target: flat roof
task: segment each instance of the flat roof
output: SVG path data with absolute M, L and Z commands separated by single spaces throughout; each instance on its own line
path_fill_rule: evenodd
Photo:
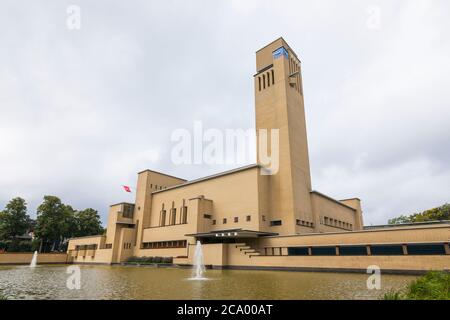
M 364 230 L 380 229 L 393 228 L 409 227 L 414 226 L 425 226 L 439 224 L 450 224 L 450 220 L 436 220 L 432 221 L 414 222 L 410 223 L 390 224 L 383 225 L 365 226 L 364 225 Z
M 164 173 L 148 169 L 144 169 L 146 170 L 143 170 L 137 173 L 140 174 L 144 172 L 148 172 L 147 171 L 162 175 L 173 178 L 180 180 L 187 181 L 186 179 L 181 178 L 174 176 Z
M 124 202 L 120 202 L 115 204 L 110 205 L 110 207 L 116 206 L 119 205 L 124 205 L 122 204 L 130 205 L 134 206 L 136 204 L 132 203 Z
M 383 232 L 387 231 L 390 232 L 409 230 L 432 229 L 449 228 L 450 226 L 448 223 L 435 223 L 437 224 L 427 225 L 428 226 L 421 225 L 398 227 L 399 226 L 394 224 L 392 228 L 372 228 L 368 229 L 347 231 L 331 232 L 326 232 L 322 233 L 318 232 L 310 233 L 302 233 L 296 234 L 282 235 L 276 236 L 281 238 L 288 237 L 312 237 L 321 236 L 344 235 L 342 236 L 349 235 L 359 233 Z
M 150 194 L 154 194 L 163 192 L 182 187 L 196 183 L 208 180 L 213 179 L 227 175 L 243 171 L 254 168 L 261 167 L 257 164 L 253 164 L 249 165 L 233 169 L 215 174 L 197 179 L 191 180 L 184 183 L 165 188 L 165 189 L 154 191 Z
M 335 199 L 322 193 L 315 190 L 314 190 L 309 193 L 313 193 L 323 197 L 336 203 L 346 207 L 355 211 L 358 211 L 355 208 L 351 207 L 350 206 Z M 347 200 L 349 200 L 348 198 Z
M 276 39 L 265 45 L 261 48 L 256 51 L 255 53 L 257 53 L 265 48 L 269 46 L 275 42 L 279 40 L 281 40 L 287 45 L 288 49 L 290 49 L 296 58 L 300 61 L 300 60 L 297 55 L 294 51 L 290 46 L 286 40 L 281 36 Z

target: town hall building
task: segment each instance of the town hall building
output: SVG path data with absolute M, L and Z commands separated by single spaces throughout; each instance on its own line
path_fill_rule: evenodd
M 279 166 L 275 173 L 267 174 L 265 165 L 258 159 L 257 163 L 190 181 L 151 170 L 138 172 L 135 203 L 119 203 L 111 206 L 106 234 L 72 239 L 69 243 L 69 257 L 73 263 L 96 263 L 113 264 L 126 262 L 132 256 L 171 257 L 175 265 L 192 265 L 195 242 L 202 242 L 205 264 L 218 268 L 231 268 L 365 271 L 368 266 L 377 265 L 384 270 L 408 272 L 450 268 L 450 251 L 449 247 L 450 225 L 448 221 L 394 226 L 364 227 L 362 204 L 357 195 L 351 195 L 346 199 L 335 199 L 312 188 L 300 59 L 282 37 L 256 51 L 256 72 L 254 82 L 256 129 L 279 129 Z

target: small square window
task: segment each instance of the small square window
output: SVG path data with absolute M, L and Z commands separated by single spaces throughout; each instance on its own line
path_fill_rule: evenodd
M 234 217 L 234 221 L 236 224 L 239 220 L 239 218 L 238 217 Z
M 270 221 L 270 226 L 280 226 L 282 225 L 282 221 L 280 220 L 276 220 L 274 221 Z
M 216 225 L 216 220 L 214 220 L 216 219 L 212 220 L 212 225 Z
M 251 221 L 251 215 L 247 215 L 246 218 L 247 223 L 248 222 Z

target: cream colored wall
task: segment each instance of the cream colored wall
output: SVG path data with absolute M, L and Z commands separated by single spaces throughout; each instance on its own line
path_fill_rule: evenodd
M 208 180 L 203 181 L 187 185 L 181 188 L 177 188 L 153 194 L 150 224 L 153 227 L 159 226 L 160 213 L 163 203 L 167 211 L 166 218 L 166 225 L 169 221 L 169 211 L 172 206 L 172 201 L 177 209 L 177 220 L 180 215 L 180 209 L 184 200 L 188 207 L 188 225 L 193 218 L 192 211 L 196 214 L 191 202 L 196 202 L 195 197 L 203 196 L 208 200 L 212 200 L 211 205 L 212 209 L 207 208 L 200 211 L 199 219 L 204 219 L 202 214 L 212 214 L 212 219 L 207 221 L 207 225 L 203 227 L 205 231 L 238 228 L 257 230 L 259 226 L 258 213 L 258 187 L 257 182 L 258 168 L 252 168 L 250 169 Z M 180 230 L 191 232 L 195 231 L 188 227 L 186 229 L 175 226 L 163 227 L 164 232 L 171 233 Z M 251 222 L 246 222 L 246 215 L 252 215 Z M 145 234 L 158 231 L 151 229 L 146 229 Z M 234 224 L 234 217 L 239 217 L 239 222 Z M 227 224 L 222 223 L 222 218 L 227 218 Z M 218 224 L 211 225 L 214 218 Z
M 111 249 L 98 249 L 93 252 L 94 255 L 88 254 L 87 251 L 85 255 L 84 255 L 80 252 L 78 256 L 72 256 L 72 252 L 69 252 L 70 260 L 71 262 L 76 263 L 88 263 L 107 264 L 111 264 L 112 262 L 112 256 L 113 250 Z
M 97 245 L 98 249 L 103 248 L 106 240 L 106 237 L 101 235 L 97 235 L 95 236 L 91 236 L 83 237 L 73 238 L 69 240 L 68 249 L 69 250 L 75 250 L 76 245 Z
M 362 208 L 360 199 L 356 198 L 351 198 L 353 199 L 349 199 L 341 200 L 339 201 L 355 209 L 356 210 L 355 229 L 356 230 L 362 230 L 364 226 L 363 219 Z
M 0 265 L 5 264 L 30 264 L 34 253 L 31 252 L 27 253 L 0 253 Z M 37 260 L 37 264 L 51 264 L 68 263 L 68 257 L 66 253 L 42 253 L 38 255 Z
M 120 236 L 120 240 L 118 249 L 118 253 L 117 260 L 112 262 L 117 263 L 125 261 L 130 257 L 134 255 L 133 253 L 134 235 L 134 229 L 130 228 L 122 228 L 121 231 Z M 129 244 L 129 246 L 123 246 L 127 244 Z
M 152 197 L 151 193 L 158 190 L 160 186 L 169 187 L 184 183 L 186 180 L 174 177 L 149 170 L 145 170 L 138 174 L 138 180 L 136 190 L 136 196 L 134 216 L 133 219 L 136 226 L 136 245 L 134 248 L 134 254 L 138 254 L 140 249 L 140 245 L 143 240 L 144 229 L 152 226 L 150 222 L 152 206 Z
M 227 246 L 228 260 L 228 266 L 264 267 L 281 268 L 299 268 L 322 269 L 357 269 L 363 271 L 372 265 L 378 265 L 382 270 L 415 271 L 440 270 L 448 269 L 450 265 L 450 255 L 440 256 L 433 256 L 431 260 L 429 256 L 360 256 L 356 257 L 348 256 L 252 256 L 251 258 L 241 253 L 237 247 L 229 243 Z
M 316 193 L 312 193 L 311 198 L 314 214 L 314 219 L 315 227 L 313 230 L 316 232 L 338 232 L 347 231 L 342 228 L 335 227 L 321 224 L 320 219 L 321 216 L 324 217 L 326 216 L 341 221 L 352 224 L 354 231 L 357 224 L 357 211 L 345 205 L 329 199 L 321 195 Z
M 256 52 L 257 71 L 272 65 L 269 69 L 255 75 L 255 94 L 256 126 L 257 130 L 264 129 L 279 129 L 279 169 L 277 173 L 269 177 L 269 193 L 265 196 L 269 197 L 270 213 L 269 220 L 282 220 L 281 226 L 271 228 L 272 231 L 282 234 L 294 234 L 298 232 L 313 232 L 310 229 L 296 226 L 297 219 L 313 222 L 313 216 L 310 197 L 311 185 L 305 116 L 303 98 L 298 86 L 301 76 L 296 76 L 296 86 L 290 86 L 290 75 L 300 70 L 300 63 L 297 57 L 284 40 L 280 38 Z M 259 88 L 260 79 L 271 75 L 274 70 L 274 83 L 261 90 Z M 282 57 L 273 59 L 273 51 L 282 46 L 289 52 L 289 58 Z M 258 158 L 258 163 L 262 163 Z
M 143 256 L 150 257 L 184 257 L 188 255 L 188 249 L 187 247 L 185 248 L 172 248 L 150 249 L 140 249 L 138 253 L 138 256 L 145 257 Z
M 404 228 L 381 229 L 361 231 L 333 233 L 294 235 L 296 236 L 272 237 L 259 238 L 259 248 L 270 247 L 304 246 L 325 245 L 365 244 L 400 243 L 431 242 L 449 242 L 450 228 L 448 225 L 440 225 L 442 226 L 426 227 Z
M 205 265 L 222 266 L 228 264 L 227 249 L 227 245 L 222 243 L 215 244 L 207 244 L 202 246 L 202 250 L 204 259 L 203 261 Z M 195 245 L 191 244 L 188 251 L 189 253 L 187 263 L 194 265 Z

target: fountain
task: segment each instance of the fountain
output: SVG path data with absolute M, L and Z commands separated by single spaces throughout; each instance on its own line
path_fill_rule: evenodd
M 197 241 L 195 250 L 194 259 L 194 272 L 193 277 L 189 279 L 192 280 L 206 280 L 207 278 L 202 276 L 205 270 L 205 267 L 203 261 L 203 257 L 202 246 L 200 241 Z
M 34 253 L 30 264 L 30 268 L 35 268 L 37 264 L 37 259 L 38 253 L 36 250 Z

